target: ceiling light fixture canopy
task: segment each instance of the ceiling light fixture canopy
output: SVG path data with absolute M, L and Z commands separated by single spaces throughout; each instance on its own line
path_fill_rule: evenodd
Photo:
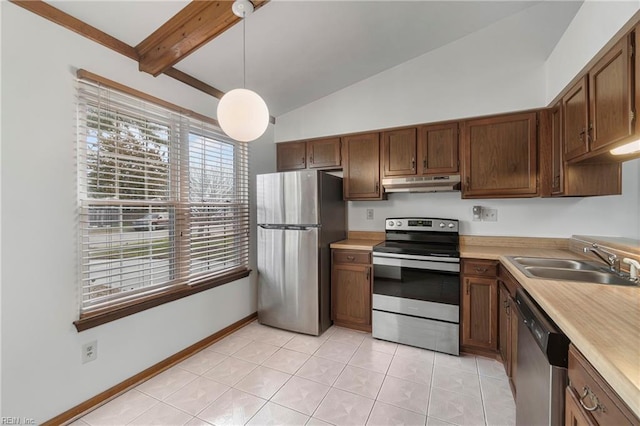
M 217 119 L 223 131 L 232 138 L 239 141 L 250 142 L 260 137 L 265 132 L 269 122 L 269 112 L 265 101 L 256 93 L 246 88 L 246 52 L 245 41 L 246 37 L 245 24 L 245 18 L 254 11 L 253 4 L 247 0 L 236 0 L 232 6 L 232 10 L 235 15 L 243 19 L 243 88 L 234 89 L 228 92 L 220 99 L 217 109 Z

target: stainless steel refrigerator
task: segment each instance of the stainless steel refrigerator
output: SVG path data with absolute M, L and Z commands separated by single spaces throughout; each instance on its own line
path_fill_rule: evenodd
M 346 209 L 342 194 L 342 179 L 324 172 L 310 170 L 257 175 L 258 313 L 259 323 L 283 329 L 314 335 L 319 335 L 331 325 L 330 310 L 330 271 L 331 267 L 329 243 L 346 238 Z

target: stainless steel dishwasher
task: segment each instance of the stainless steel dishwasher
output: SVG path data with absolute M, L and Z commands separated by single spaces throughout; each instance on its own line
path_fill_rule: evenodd
M 567 382 L 568 339 L 535 303 L 525 291 L 518 289 L 516 295 L 516 302 L 520 317 L 518 328 L 516 391 L 516 422 L 517 426 L 534 425 L 564 425 L 564 393 Z

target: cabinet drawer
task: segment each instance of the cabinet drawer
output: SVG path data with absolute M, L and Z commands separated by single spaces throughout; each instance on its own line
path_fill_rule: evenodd
M 472 275 L 490 277 L 495 278 L 497 275 L 497 268 L 498 262 L 490 260 L 469 260 L 463 259 L 463 275 Z
M 365 251 L 338 250 L 337 250 L 334 250 L 333 255 L 333 263 L 358 264 L 372 264 L 371 252 Z
M 630 411 L 615 392 L 604 380 L 584 357 L 571 344 L 569 352 L 568 368 L 569 384 L 577 397 L 579 403 L 586 412 L 601 425 L 638 425 L 639 421 Z

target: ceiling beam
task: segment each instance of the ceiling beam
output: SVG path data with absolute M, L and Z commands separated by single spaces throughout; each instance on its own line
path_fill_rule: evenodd
M 131 59 L 138 61 L 138 56 L 135 48 L 92 26 L 56 8 L 41 0 L 10 0 L 10 2 L 15 4 L 52 22 L 57 24 L 106 47 Z M 223 92 L 185 73 L 171 67 L 164 70 L 163 74 L 219 99 L 225 94 Z M 270 123 L 275 124 L 275 118 L 270 115 Z
M 180 11 L 135 47 L 137 53 L 139 57 L 140 70 L 156 76 L 172 66 L 237 23 L 241 19 L 232 12 L 233 2 L 228 0 L 210 0 L 206 1 L 192 1 Z M 252 0 L 256 9 L 264 5 L 269 0 Z

